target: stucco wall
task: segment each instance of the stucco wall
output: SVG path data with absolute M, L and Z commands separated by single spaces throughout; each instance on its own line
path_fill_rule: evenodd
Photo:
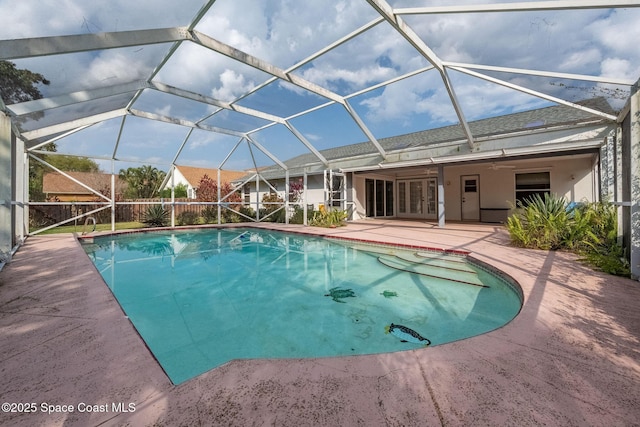
M 184 176 L 179 169 L 175 168 L 174 171 L 173 185 L 177 186 L 181 184 L 187 186 L 187 192 L 188 198 L 194 199 L 196 198 L 196 194 L 193 187 L 187 180 Z M 173 180 L 169 179 L 165 188 L 172 188 L 172 181 Z
M 597 197 L 593 164 L 594 160 L 590 154 L 585 156 L 561 157 L 533 160 L 508 162 L 499 165 L 514 167 L 493 169 L 490 163 L 486 163 L 452 166 L 445 166 L 444 171 L 445 210 L 446 220 L 461 220 L 461 177 L 465 175 L 478 175 L 479 179 L 480 199 L 480 208 L 509 208 L 515 205 L 515 176 L 518 173 L 550 171 L 551 191 L 572 201 L 596 201 Z M 396 179 L 399 174 L 393 176 L 377 174 L 359 174 L 354 177 L 354 187 L 355 219 L 365 218 L 365 179 Z M 417 169 L 415 173 L 403 172 L 402 176 L 420 177 L 425 168 Z
M 318 209 L 319 204 L 324 203 L 324 198 L 323 175 L 310 175 L 307 179 L 307 195 L 306 204 L 314 204 L 314 209 Z M 265 194 L 269 194 L 272 190 L 267 184 L 262 181 L 259 182 L 259 191 L 256 193 L 256 183 L 255 180 L 247 183 L 250 189 L 250 199 L 251 207 L 255 209 L 257 201 L 261 201 Z M 285 195 L 285 180 L 283 179 L 269 181 L 278 191 L 279 196 L 284 199 Z M 298 182 L 298 177 L 290 179 L 291 182 Z
M 461 220 L 461 176 L 479 174 L 480 201 L 480 208 L 509 208 L 515 205 L 515 177 L 516 173 L 541 172 L 546 171 L 550 172 L 551 192 L 564 197 L 571 201 L 594 201 L 596 197 L 594 183 L 593 161 L 590 157 L 543 159 L 518 165 L 514 168 L 506 168 L 493 170 L 490 163 L 473 165 L 451 166 L 445 168 L 445 192 L 446 220 Z

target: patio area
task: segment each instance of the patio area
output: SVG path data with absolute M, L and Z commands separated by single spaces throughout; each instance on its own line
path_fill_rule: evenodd
M 573 254 L 519 249 L 508 246 L 508 232 L 500 225 L 450 223 L 442 229 L 431 223 L 393 220 L 366 220 L 331 229 L 279 224 L 261 224 L 256 226 L 380 242 L 470 251 L 472 256 L 499 269 L 514 278 L 523 289 L 524 303 L 521 313 L 505 327 L 474 338 L 434 347 L 389 354 L 301 360 L 235 360 L 177 386 L 173 386 L 132 326 L 73 235 L 31 236 L 0 273 L 0 374 L 1 425 L 23 426 L 200 425 L 241 426 L 374 426 L 491 425 L 618 426 L 638 425 L 640 410 L 640 282 L 597 273 L 579 263 Z M 6 412 L 4 403 L 15 403 L 15 412 Z

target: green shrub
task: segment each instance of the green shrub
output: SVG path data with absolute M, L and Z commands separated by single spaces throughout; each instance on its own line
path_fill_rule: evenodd
M 313 216 L 309 222 L 309 225 L 313 226 L 324 227 L 334 227 L 346 225 L 345 221 L 346 221 L 348 215 L 346 211 L 342 210 L 320 210 L 314 212 Z
M 151 227 L 160 227 L 167 226 L 169 222 L 170 216 L 169 212 L 161 205 L 150 205 L 144 213 L 142 222 Z
M 621 276 L 629 277 L 631 273 L 629 263 L 625 256 L 624 249 L 616 243 L 615 244 L 610 242 L 609 245 L 603 244 L 598 245 L 594 244 L 590 250 L 582 251 L 582 257 L 580 260 L 591 266 L 595 269 L 610 274 Z
M 191 211 L 184 211 L 179 214 L 178 215 L 176 219 L 177 225 L 183 226 L 186 225 L 194 225 L 199 223 L 199 217 L 198 213 Z
M 245 219 L 238 214 L 234 209 L 231 209 L 223 208 L 221 214 L 221 219 L 223 223 L 236 223 L 243 222 Z
M 596 269 L 612 274 L 629 276 L 630 270 L 622 247 L 618 244 L 617 231 L 617 208 L 609 203 L 592 203 L 570 204 L 563 198 L 546 194 L 544 198 L 536 195 L 527 203 L 518 205 L 518 211 L 507 219 L 507 226 L 513 245 L 521 247 L 550 250 L 565 249 L 580 254 L 581 260 Z
M 516 246 L 552 250 L 561 249 L 567 231 L 569 218 L 566 200 L 545 192 L 544 198 L 537 194 L 531 197 L 527 203 L 518 203 L 519 212 L 507 218 L 507 227 L 510 233 L 512 241 Z
M 174 191 L 174 198 L 188 198 L 188 189 L 186 184 L 176 184 Z M 158 197 L 169 199 L 171 198 L 171 188 L 166 188 L 158 193 Z
M 242 222 L 243 219 L 235 210 L 222 207 L 221 210 L 221 223 L 235 223 Z M 203 208 L 202 215 L 205 224 L 214 224 L 218 222 L 218 210 L 217 206 L 211 206 L 204 209 Z
M 582 255 L 582 260 L 598 270 L 611 274 L 623 276 L 630 276 L 630 267 L 625 255 L 624 249 L 618 244 L 617 215 L 617 210 L 615 206 L 610 203 L 591 203 L 582 207 L 581 211 L 584 211 L 583 216 L 587 225 L 576 251 Z
M 259 210 L 261 221 L 265 222 L 282 223 L 286 222 L 286 212 L 284 208 L 279 210 L 262 208 Z
M 248 221 L 248 219 L 244 217 L 244 216 L 251 218 L 255 218 L 256 217 L 256 213 L 254 209 L 249 206 L 241 206 L 239 209 L 239 213 L 243 214 L 243 216 L 238 215 L 239 219 L 240 217 L 240 222 Z
M 205 224 L 210 224 L 217 223 L 217 207 L 208 206 L 202 210 L 202 216 Z
M 294 211 L 293 215 L 289 218 L 289 223 L 294 224 L 304 224 L 304 209 L 298 205 L 294 206 Z M 308 222 L 312 219 L 314 214 L 314 210 L 312 209 L 308 209 L 307 212 L 307 220 Z
M 274 193 L 270 193 L 263 195 L 262 202 L 264 203 L 263 208 L 259 209 L 260 218 L 267 218 L 263 221 L 269 222 L 284 223 L 286 218 L 286 213 L 284 208 L 285 202 L 278 194 Z

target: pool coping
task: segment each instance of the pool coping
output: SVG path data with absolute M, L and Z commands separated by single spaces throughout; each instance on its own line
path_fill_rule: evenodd
M 265 226 L 258 226 L 252 223 L 232 223 L 219 225 L 211 224 L 174 227 L 161 227 L 145 228 L 98 232 L 85 235 L 77 235 L 76 237 L 81 241 L 85 240 L 89 241 L 96 237 L 100 237 L 112 235 L 122 235 L 139 233 L 169 231 L 182 231 L 208 229 L 233 228 L 242 228 L 265 229 Z M 376 244 L 388 246 L 404 247 L 410 249 L 418 249 L 463 255 L 470 255 L 469 251 L 436 247 L 431 246 L 413 245 L 398 243 L 391 244 L 380 241 L 352 238 L 341 236 L 336 236 L 329 233 L 314 233 L 291 229 L 289 230 L 274 228 L 274 230 L 285 231 L 289 233 L 317 237 L 321 237 L 338 240 L 353 241 L 366 244 Z M 326 228 L 330 230 L 333 228 Z
M 521 313 L 505 327 L 477 337 L 425 349 L 370 356 L 353 356 L 314 360 L 235 360 L 176 387 L 171 384 L 123 314 L 107 287 L 95 285 L 101 278 L 73 235 L 31 237 L 0 274 L 0 361 L 4 380 L 0 385 L 0 398 L 5 402 L 29 402 L 61 404 L 133 402 L 135 411 L 84 412 L 30 413 L 0 413 L 0 423 L 15 425 L 151 425 L 156 424 L 271 425 L 634 425 L 640 417 L 640 356 L 640 315 L 636 307 L 640 294 L 638 282 L 591 271 L 567 253 L 515 249 L 505 245 L 505 231 L 499 227 L 451 224 L 441 230 L 431 224 L 414 222 L 368 221 L 338 229 L 322 230 L 323 234 L 432 246 L 462 250 L 518 279 L 525 297 Z

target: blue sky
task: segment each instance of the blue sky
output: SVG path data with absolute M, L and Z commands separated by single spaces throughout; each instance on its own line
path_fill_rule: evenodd
M 640 8 L 570 11 L 473 14 L 406 15 L 404 19 L 441 60 L 445 61 L 622 78 L 634 81 L 640 77 L 640 24 Z M 285 1 L 217 0 L 195 29 L 285 70 L 379 16 L 366 1 L 346 0 Z M 88 1 L 79 0 L 0 0 L 0 39 L 6 39 L 170 27 L 188 25 L 204 2 L 193 0 Z M 431 64 L 384 21 L 292 73 L 344 97 Z M 457 118 L 438 71 L 431 70 L 349 99 L 350 104 L 376 138 L 385 137 L 457 123 Z M 42 89 L 46 97 L 148 78 L 171 45 L 157 45 L 17 60 L 16 65 L 44 74 L 53 84 Z M 265 82 L 272 76 L 194 44 L 184 42 L 153 80 L 225 101 L 234 101 Z M 129 117 L 116 155 L 120 158 L 155 164 L 166 170 L 190 129 L 185 127 Z M 545 106 L 546 101 L 451 70 L 449 74 L 466 118 L 471 120 Z M 366 137 L 341 106 L 333 104 L 290 121 L 318 149 L 364 141 Z M 286 117 L 326 103 L 327 99 L 288 83 L 277 81 L 238 101 L 238 105 Z M 61 152 L 109 158 L 113 152 L 122 120 L 115 119 L 93 126 L 57 142 Z M 176 163 L 216 168 L 238 141 L 238 137 L 195 130 Z M 598 84 L 548 78 L 535 78 L 509 73 L 485 72 L 489 75 L 572 101 L 607 93 L 608 88 Z M 146 90 L 132 108 L 198 122 L 215 111 L 214 107 Z M 277 125 L 252 134 L 257 141 L 283 160 L 309 151 L 283 125 Z M 245 132 L 265 125 L 264 120 L 224 111 L 205 121 L 209 125 Z M 243 143 L 224 168 L 244 169 L 252 166 L 251 153 Z M 478 2 L 397 1 L 389 1 L 393 8 Z M 74 113 L 73 108 L 49 112 L 50 120 Z M 272 162 L 255 148 L 252 154 L 260 165 Z M 134 165 L 122 161 L 115 169 Z M 106 171 L 110 162 L 100 161 Z M 113 106 L 122 101 L 113 97 Z

